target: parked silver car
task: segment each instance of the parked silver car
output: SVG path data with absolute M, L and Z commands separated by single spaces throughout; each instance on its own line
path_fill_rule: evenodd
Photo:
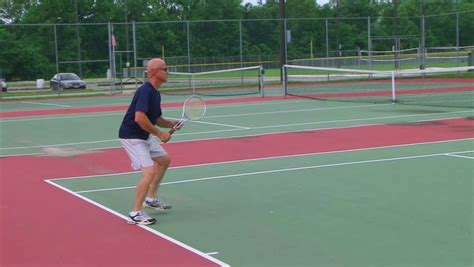
M 4 79 L 0 78 L 1 91 L 3 92 L 7 92 L 7 85 Z
M 59 73 L 54 75 L 50 81 L 50 86 L 53 90 L 72 89 L 86 89 L 86 82 L 80 78 L 77 74 L 73 73 Z

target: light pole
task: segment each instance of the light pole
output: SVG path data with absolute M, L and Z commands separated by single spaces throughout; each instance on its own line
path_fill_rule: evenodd
M 130 62 L 129 43 L 129 34 L 128 15 L 128 11 L 127 2 L 128 1 L 124 0 L 125 14 L 125 34 L 126 48 L 127 54 L 126 61 L 126 65 L 128 68 L 129 73 L 130 71 Z
M 337 49 L 336 57 L 342 57 L 342 45 L 341 45 L 339 29 L 340 25 L 340 14 L 339 10 L 340 4 L 340 0 L 336 0 L 336 51 Z M 340 61 L 341 60 L 337 59 L 337 66 L 339 69 L 340 65 Z
M 400 67 L 400 42 L 399 29 L 398 10 L 398 0 L 392 0 L 394 16 L 394 21 L 395 19 L 394 26 L 394 30 L 395 42 L 394 46 L 395 51 L 394 55 L 395 59 L 395 69 L 399 69 Z
M 286 52 L 287 54 L 286 47 L 286 29 L 285 24 L 286 24 L 285 20 L 286 16 L 285 5 L 285 0 L 279 0 L 279 7 L 280 21 L 279 19 L 280 25 L 280 66 L 281 70 L 283 69 L 283 67 L 286 63 Z M 280 74 L 281 82 L 283 82 L 285 78 L 283 72 L 282 70 Z
M 79 75 L 82 79 L 82 70 L 81 55 L 81 51 L 80 46 L 81 48 L 81 43 L 79 31 L 78 9 L 77 0 L 74 0 L 75 15 L 76 31 L 76 37 L 78 62 L 79 70 Z

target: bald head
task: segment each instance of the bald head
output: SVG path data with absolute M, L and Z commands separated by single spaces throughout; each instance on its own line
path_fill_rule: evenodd
M 165 68 L 166 66 L 166 64 L 162 59 L 158 58 L 153 58 L 155 59 L 151 59 L 147 64 L 147 70 L 148 72 L 153 69 Z
M 164 82 L 166 82 L 167 78 L 167 67 L 165 61 L 159 58 L 155 58 L 150 60 L 147 64 L 147 73 L 148 73 L 147 77 L 149 82 L 153 84 L 153 86 L 157 89 Z

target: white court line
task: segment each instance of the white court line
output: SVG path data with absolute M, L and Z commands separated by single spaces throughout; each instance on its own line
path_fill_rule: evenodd
M 102 92 L 89 92 L 85 93 L 68 93 L 67 96 L 76 96 L 91 95 L 89 96 L 96 95 L 104 95 L 104 93 Z M 3 99 L 12 99 L 14 100 L 27 98 L 31 98 L 31 96 L 27 95 L 25 96 L 11 96 L 3 97 Z M 35 95 L 35 98 L 50 98 L 56 96 L 56 94 L 50 94 L 46 95 Z
M 46 154 L 43 152 L 38 152 L 36 153 L 31 153 L 15 154 L 10 154 L 0 155 L 0 159 L 6 157 L 14 157 L 31 156 L 38 156 Z
M 249 130 L 253 130 L 275 128 L 290 127 L 297 126 L 310 125 L 332 123 L 350 122 L 365 121 L 377 120 L 384 119 L 394 119 L 410 117 L 417 117 L 429 115 L 439 115 L 439 113 L 429 113 L 425 114 L 409 115 L 398 116 L 394 116 L 374 117 L 370 118 L 350 119 L 343 120 L 323 121 L 312 122 L 298 123 L 278 125 L 262 126 L 253 127 L 249 127 Z M 288 132 L 319 130 L 335 129 L 357 127 L 361 126 L 382 125 L 388 124 L 391 122 L 384 122 L 386 123 L 372 124 L 366 124 L 362 125 L 341 127 L 329 128 L 306 129 L 302 130 L 287 131 L 283 131 L 283 133 Z M 181 133 L 176 134 L 182 136 L 186 135 L 207 134 L 212 133 L 232 131 L 237 131 L 234 129 L 227 129 L 225 130 L 211 131 L 203 132 Z M 426 121 L 443 120 L 450 119 L 463 118 L 461 117 L 447 117 L 443 118 L 439 118 L 422 120 L 418 122 Z M 446 114 L 459 113 L 472 112 L 474 111 L 458 111 L 454 112 L 448 112 L 442 114 Z M 264 133 L 267 134 L 274 134 L 273 132 L 271 133 Z M 237 137 L 242 137 L 241 135 Z
M 300 109 L 284 111 L 257 112 L 253 113 L 243 113 L 226 115 L 206 116 L 205 119 L 214 118 L 220 118 L 245 116 L 258 115 L 272 114 L 281 113 L 298 112 L 313 111 L 320 111 L 340 109 L 362 108 L 365 107 L 374 106 L 374 104 L 370 105 L 348 106 L 333 107 L 323 108 L 316 108 Z M 124 115 L 124 112 L 120 111 L 121 112 L 99 112 L 95 114 L 85 114 L 81 115 L 73 114 L 65 116 L 53 116 L 29 118 L 10 118 L 0 119 L 0 123 L 5 122 L 15 122 L 32 121 L 41 120 L 62 119 L 81 118 L 98 117 L 114 115 Z M 167 109 L 170 110 L 181 110 L 181 107 L 180 107 Z M 379 104 L 376 106 L 391 105 L 393 104 Z M 208 109 L 215 110 L 214 106 Z M 243 106 L 241 104 L 240 108 Z
M 445 153 L 446 156 L 455 157 L 461 158 L 474 160 L 474 157 L 465 156 L 454 154 L 447 153 L 446 155 Z
M 64 116 L 64 115 L 60 116 L 50 115 L 52 116 L 37 117 L 17 118 L 6 118 L 0 119 L 0 123 L 16 122 L 33 121 L 44 120 L 63 119 L 84 118 L 95 117 L 99 117 L 115 115 L 123 115 L 126 113 L 122 112 L 100 112 L 101 113 L 97 112 L 98 113 L 83 115 L 77 115 L 73 114 Z
M 262 171 L 242 173 L 226 175 L 206 177 L 196 178 L 178 181 L 161 183 L 161 185 L 168 185 L 184 183 L 196 182 L 212 180 L 234 178 L 238 178 L 246 176 L 252 176 L 265 174 L 286 172 L 302 170 L 335 167 L 354 165 L 362 164 L 383 162 L 404 160 L 425 158 L 429 157 L 444 156 L 448 154 L 459 153 L 465 153 L 474 152 L 474 150 L 469 151 L 465 151 L 449 152 L 422 155 L 414 156 L 398 157 L 377 159 L 372 160 L 356 161 L 336 163 L 331 164 L 315 165 L 300 167 L 278 169 L 274 169 Z M 79 194 L 95 192 L 113 191 L 118 190 L 132 189 L 137 186 L 128 186 L 126 187 L 119 187 L 99 189 L 77 191 L 75 192 Z
M 340 153 L 357 152 L 364 151 L 368 151 L 380 149 L 385 149 L 415 146 L 420 145 L 426 145 L 439 144 L 453 142 L 459 142 L 471 140 L 474 140 L 474 138 L 468 138 L 464 139 L 427 142 L 397 145 L 383 146 L 373 147 L 367 148 L 353 149 L 333 151 L 323 152 L 318 152 L 299 154 L 288 155 L 257 158 L 249 159 L 218 162 L 207 163 L 190 165 L 171 167 L 168 169 L 177 169 L 216 165 L 237 163 L 242 162 L 247 162 L 263 160 L 276 159 L 299 157 L 318 155 L 322 155 Z M 129 174 L 140 173 L 140 171 L 131 171 L 129 172 L 116 173 L 106 174 L 94 175 L 59 178 L 53 178 L 48 180 L 54 181 L 59 180 L 67 180 L 88 178 L 116 176 Z
M 68 105 L 56 104 L 46 103 L 38 102 L 19 102 L 25 104 L 41 105 L 51 106 L 64 107 L 72 107 Z
M 205 253 L 210 256 L 213 255 L 217 255 L 220 253 L 218 252 L 207 252 L 209 253 Z
M 226 124 L 218 123 L 214 123 L 202 121 L 195 121 L 192 123 L 207 124 L 211 125 L 224 126 L 233 128 L 244 129 L 252 129 L 252 128 L 241 126 Z
M 78 145 L 85 144 L 103 143 L 105 142 L 118 141 L 118 139 L 110 139 L 106 140 L 101 140 L 84 142 L 70 143 L 57 144 L 47 145 L 38 145 L 32 146 L 14 147 L 9 147 L 5 148 L 1 147 L 0 150 L 5 150 L 20 149 L 39 148 L 53 147 L 64 146 Z
M 367 118 L 354 119 L 342 120 L 324 121 L 300 123 L 265 126 L 250 127 L 245 129 L 227 129 L 223 130 L 185 133 L 177 133 L 174 135 L 180 136 L 206 134 L 246 130 L 253 130 L 288 127 L 332 123 L 366 121 L 384 119 L 393 119 L 409 117 L 418 117 L 428 115 L 439 115 L 439 113 L 430 113 L 428 114 L 409 115 L 399 116 L 390 116 Z M 250 136 L 256 136 L 273 134 L 297 132 L 302 131 L 313 131 L 348 128 L 387 124 L 388 122 L 380 124 L 365 124 L 353 126 L 330 127 L 326 128 L 307 129 L 301 130 L 301 129 L 289 131 L 283 131 L 258 134 L 250 134 L 237 136 L 213 138 L 207 138 L 188 140 L 174 141 L 177 142 L 199 141 L 226 138 L 234 138 Z M 40 148 L 62 146 L 70 146 L 86 144 L 99 143 L 118 141 L 116 137 L 115 139 L 100 140 L 94 141 L 81 142 L 45 145 L 14 147 L 0 147 L 0 151 L 5 150 L 25 149 L 34 148 Z M 444 118 L 440 118 L 421 120 L 422 121 L 441 120 L 461 118 L 463 117 L 446 117 Z M 471 112 L 473 111 L 457 111 L 453 112 L 442 113 L 446 114 Z M 120 146 L 108 147 L 109 148 L 115 148 Z M 11 155 L 2 155 L 6 157 Z M 105 149 L 104 147 L 99 149 Z
M 229 164 L 241 162 L 246 162 L 262 160 L 273 159 L 291 158 L 298 157 L 310 156 L 331 154 L 353 152 L 368 151 L 380 149 L 394 148 L 415 146 L 420 145 L 427 145 L 466 141 L 470 140 L 474 140 L 474 138 L 467 138 L 465 139 L 427 142 L 408 144 L 399 145 L 383 146 L 364 148 L 350 149 L 333 151 L 323 152 L 318 152 L 299 154 L 258 158 L 226 161 L 217 162 L 205 163 L 190 165 L 171 167 L 170 166 L 169 170 L 176 169 L 189 168 L 203 166 L 219 165 L 224 164 Z M 49 180 L 53 181 L 60 180 L 69 180 L 86 178 L 101 177 L 116 176 L 135 173 L 140 173 L 140 171 L 132 171 L 128 172 L 124 172 L 104 174 L 77 176 L 62 178 L 54 178 Z
M 170 242 L 183 248 L 204 258 L 221 266 L 226 267 L 230 266 L 230 265 L 215 258 L 214 258 L 207 254 L 185 244 L 162 233 L 147 226 L 143 225 L 135 225 L 154 234 Z M 75 196 L 91 204 L 111 213 L 118 217 L 128 221 L 128 217 L 117 212 L 109 208 L 90 199 L 76 193 L 49 180 L 44 181 Z
M 264 112 L 244 113 L 232 114 L 224 115 L 220 115 L 205 117 L 208 118 L 220 118 L 239 117 L 246 116 L 259 115 L 278 114 L 285 113 L 283 114 L 290 113 L 298 112 L 317 111 L 336 110 L 343 109 L 362 108 L 374 106 L 374 104 L 369 105 L 347 106 L 330 107 L 324 108 L 309 108 L 303 109 L 283 110 Z M 391 105 L 393 104 L 379 104 L 376 106 L 382 106 Z

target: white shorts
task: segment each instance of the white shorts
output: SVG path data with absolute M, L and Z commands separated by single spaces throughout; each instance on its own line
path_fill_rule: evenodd
M 150 135 L 147 140 L 137 139 L 119 139 L 122 145 L 126 151 L 131 161 L 131 167 L 135 170 L 140 170 L 141 168 L 154 166 L 153 158 L 163 156 L 168 154 L 156 139 Z

